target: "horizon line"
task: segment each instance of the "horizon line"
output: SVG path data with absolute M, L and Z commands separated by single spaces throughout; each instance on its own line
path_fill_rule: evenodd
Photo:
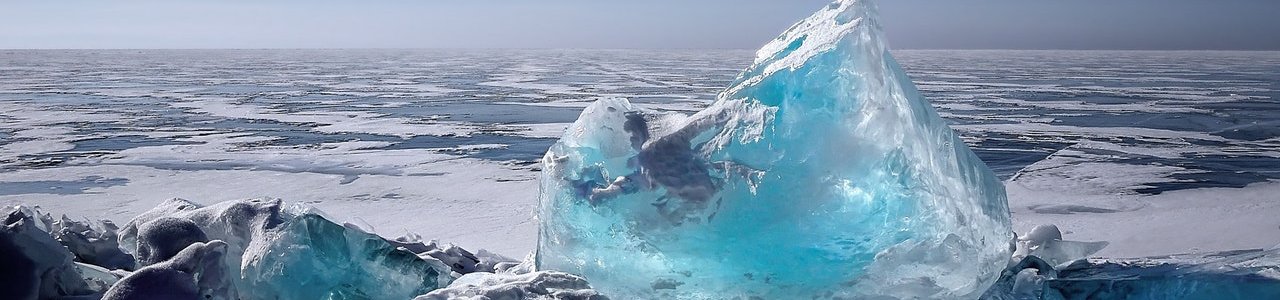
M 80 50 L 596 50 L 600 51 L 619 50 L 651 50 L 655 51 L 672 50 L 723 50 L 756 51 L 757 48 L 643 48 L 609 48 L 605 47 L 561 48 L 539 47 L 248 47 L 244 48 L 230 47 L 219 47 L 167 48 L 77 48 L 0 48 L 0 51 L 38 51 L 42 50 L 53 51 Z M 1133 48 L 1129 49 L 1119 48 L 1017 48 L 895 48 L 889 50 L 930 51 L 1133 51 L 1170 52 L 1280 52 L 1280 49 L 1163 49 Z

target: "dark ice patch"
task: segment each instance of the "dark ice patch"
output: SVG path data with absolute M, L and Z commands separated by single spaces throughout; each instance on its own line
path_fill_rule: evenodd
M 570 123 L 576 120 L 583 109 L 572 107 L 550 107 L 469 101 L 451 101 L 447 102 L 421 102 L 397 107 L 374 109 L 378 113 L 387 113 L 394 117 L 415 118 L 421 118 L 429 116 L 440 116 L 445 120 L 489 124 L 495 123 L 502 124 Z
M 71 152 L 94 152 L 103 151 L 116 152 L 129 149 L 152 146 L 182 145 L 199 144 L 194 142 L 185 142 L 167 138 L 157 138 L 140 135 L 121 135 L 95 138 L 80 140 L 72 142 L 74 146 Z
M 1064 204 L 1056 204 L 1054 205 L 1036 205 L 1028 206 L 1027 208 L 1038 214 L 1062 214 L 1066 215 L 1078 213 L 1112 213 L 1121 212 L 1121 210 L 1080 205 Z
M 1189 173 L 1180 173 L 1170 176 L 1175 182 L 1146 183 L 1145 187 L 1134 191 L 1145 194 L 1159 194 L 1172 191 L 1202 188 L 1241 188 L 1251 184 L 1265 182 L 1280 179 L 1280 158 L 1252 156 L 1205 155 L 1200 156 L 1172 159 L 1139 159 L 1134 161 L 1152 164 L 1158 163 L 1186 168 L 1194 171 Z
M 63 195 L 84 194 L 88 189 L 95 188 L 102 188 L 127 185 L 130 181 L 125 178 L 106 178 L 99 176 L 87 176 L 79 180 L 71 181 L 20 181 L 0 182 L 0 196 L 9 195 L 38 194 L 48 194 Z
M 536 161 L 544 155 L 549 147 L 558 140 L 553 138 L 532 138 L 492 134 L 479 134 L 470 136 L 416 136 L 381 149 L 391 150 L 404 149 L 430 149 L 453 148 L 470 145 L 491 144 L 500 144 L 506 146 L 501 148 L 488 148 L 469 150 L 458 150 L 458 154 L 470 157 L 489 160 L 502 161 L 514 160 L 523 161 Z

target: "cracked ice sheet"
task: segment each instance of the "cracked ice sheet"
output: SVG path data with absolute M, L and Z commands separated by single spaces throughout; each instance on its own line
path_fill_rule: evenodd
M 289 123 L 310 123 L 321 124 L 311 130 L 324 133 L 364 133 L 390 135 L 405 138 L 423 135 L 442 136 L 446 135 L 467 136 L 482 130 L 481 126 L 462 122 L 437 121 L 433 120 L 416 120 L 405 118 L 390 118 L 377 113 L 357 111 L 295 112 L 294 113 L 276 112 L 271 109 L 249 104 L 235 104 L 233 99 L 218 99 L 214 98 L 174 103 L 169 105 L 176 108 L 186 108 L 216 116 L 237 119 L 255 119 L 270 120 Z
M 536 124 L 517 124 L 508 126 L 513 130 L 515 135 L 530 138 L 560 138 L 564 132 L 571 124 L 569 123 L 540 123 Z
M 177 164 L 186 160 L 195 165 L 215 161 L 277 167 L 271 168 L 185 169 L 169 165 L 162 169 L 144 165 L 104 164 L 80 165 L 46 169 L 28 169 L 0 174 L 0 182 L 78 181 L 95 176 L 114 180 L 125 179 L 127 184 L 89 187 L 83 193 L 0 195 L 0 205 L 33 204 L 74 218 L 109 219 L 121 224 L 169 198 L 178 197 L 204 204 L 248 198 L 271 197 L 312 205 L 343 221 L 370 226 L 380 235 L 392 237 L 411 232 L 474 249 L 485 249 L 511 257 L 522 257 L 534 248 L 536 229 L 532 215 L 537 193 L 536 173 L 520 167 L 422 150 L 359 152 L 359 145 L 344 145 L 348 149 L 302 151 L 294 154 L 269 151 L 237 155 L 232 153 L 209 157 L 207 151 L 170 152 L 169 158 L 155 158 L 164 153 L 164 147 L 146 147 L 123 152 L 122 161 L 167 160 Z M 399 172 L 382 172 L 393 166 L 404 168 Z M 332 159 L 332 164 L 307 165 Z M 350 181 L 352 173 L 359 174 L 357 179 Z
M 1280 181 L 1266 180 L 1233 188 L 1209 187 L 1167 191 L 1154 194 L 1142 191 L 1169 184 L 1194 185 L 1200 180 L 1213 178 L 1201 176 L 1210 171 L 1176 163 L 1183 157 L 1230 156 L 1234 150 L 1230 147 L 1207 147 L 1188 144 L 1160 143 L 1147 145 L 1084 141 L 1060 150 L 1046 158 L 1022 169 L 1006 183 L 1015 230 L 1023 233 L 1039 224 L 1056 224 L 1065 231 L 1066 239 L 1085 241 L 1108 241 L 1112 244 L 1097 255 L 1107 257 L 1122 258 L 1194 252 L 1265 248 L 1280 243 L 1280 212 L 1280 202 L 1273 201 L 1280 190 Z M 1251 151 L 1251 156 L 1276 157 L 1280 151 Z M 1156 158 L 1159 163 L 1151 163 L 1140 159 L 1127 163 L 1125 158 Z M 1161 138 L 1159 132 L 1138 133 Z
M 1085 163 L 1061 166 L 1054 171 L 1042 161 L 1042 171 L 1028 171 L 1006 182 L 1015 232 L 1026 232 L 1040 224 L 1055 224 L 1064 230 L 1065 239 L 1083 241 L 1110 241 L 1110 245 L 1096 255 L 1103 257 L 1122 258 L 1169 254 L 1267 248 L 1276 245 L 1280 238 L 1280 204 L 1275 195 L 1280 195 L 1280 181 L 1259 182 L 1240 188 L 1205 188 L 1171 191 L 1155 195 L 1141 195 L 1131 191 L 1146 184 L 1173 181 L 1168 177 L 1186 169 L 1169 166 L 1147 166 L 1110 163 Z
M 672 111 L 690 114 L 705 108 L 710 100 L 690 99 L 676 101 L 663 103 L 632 103 L 634 106 L 646 109 L 662 111 Z M 562 100 L 542 102 L 494 102 L 498 104 L 503 104 L 520 105 L 538 107 L 556 107 L 585 108 L 595 102 L 595 99 L 578 99 L 574 100 Z M 642 101 L 646 98 L 632 97 L 619 97 L 626 98 L 630 101 Z
M 15 142 L 6 142 L 0 139 L 0 165 L 7 161 L 11 162 L 17 160 L 19 156 L 61 151 L 66 151 L 75 148 L 71 142 L 101 137 L 101 135 L 75 134 L 74 129 L 64 125 L 72 123 L 107 122 L 126 122 L 137 119 L 120 114 L 105 112 L 87 112 L 78 110 L 62 111 L 48 109 L 44 106 L 17 102 L 8 102 L 0 101 L 0 130 L 8 129 L 15 131 L 8 139 Z

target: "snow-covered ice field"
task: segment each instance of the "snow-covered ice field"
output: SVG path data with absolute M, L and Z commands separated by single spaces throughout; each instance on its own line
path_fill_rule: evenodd
M 535 248 L 538 159 L 589 102 L 601 97 L 625 97 L 646 108 L 691 112 L 706 106 L 754 56 L 750 51 L 556 50 L 535 51 L 401 50 L 0 50 L 0 205 L 29 204 L 75 217 L 124 221 L 174 196 L 203 203 L 262 197 L 312 204 L 333 216 L 391 237 L 407 233 L 518 257 Z M 1021 232 L 1041 223 L 1059 224 L 1068 240 L 1112 242 L 1100 256 L 1127 257 L 1268 247 L 1280 243 L 1280 52 L 899 51 L 895 53 L 924 93 L 987 164 L 1007 183 L 1016 230 Z

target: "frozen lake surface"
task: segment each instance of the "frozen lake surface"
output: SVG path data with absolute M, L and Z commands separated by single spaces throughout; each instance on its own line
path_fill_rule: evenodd
M 311 204 L 342 220 L 367 226 L 388 237 L 415 231 L 425 237 L 521 257 L 535 245 L 538 159 L 587 104 L 600 97 L 623 97 L 650 109 L 691 112 L 707 105 L 754 58 L 751 51 L 549 50 L 0 50 L 0 205 L 31 204 L 75 217 L 112 219 L 120 223 L 174 196 L 204 203 L 263 196 Z M 1008 186 L 1016 230 L 1022 231 L 1043 223 L 1059 224 L 1069 240 L 1113 242 L 1101 255 L 1123 257 L 1270 247 L 1280 241 L 1280 144 L 1280 52 L 920 51 L 897 51 L 896 55 L 925 95 Z

